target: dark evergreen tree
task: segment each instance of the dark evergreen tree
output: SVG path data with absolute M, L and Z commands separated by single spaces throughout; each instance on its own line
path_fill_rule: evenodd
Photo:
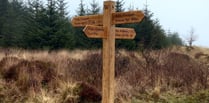
M 29 15 L 27 19 L 28 20 L 27 23 L 28 23 L 27 32 L 25 32 L 26 36 L 25 34 L 24 38 L 26 42 L 26 46 L 25 47 L 33 48 L 48 49 L 55 49 L 64 48 L 69 47 L 67 48 L 72 48 L 73 43 L 69 40 L 72 40 L 72 34 L 71 26 L 67 17 L 66 18 L 67 12 L 66 13 L 65 10 L 66 2 L 65 4 L 64 0 L 48 0 L 47 5 L 47 7 L 45 7 L 41 4 L 43 4 L 41 1 L 37 0 L 38 1 L 29 2 L 30 6 L 29 7 Z M 34 24 L 32 25 L 30 27 L 30 24 Z
M 76 48 L 76 44 L 75 46 L 76 42 L 75 35 L 73 26 L 72 25 L 69 21 L 71 20 L 69 18 L 68 21 L 65 27 L 67 31 L 68 29 L 69 33 L 68 31 L 67 36 L 68 39 L 66 43 L 66 48 L 71 49 L 75 49 Z
M 94 0 L 92 0 L 92 3 L 90 3 L 90 9 L 88 9 L 88 13 L 86 14 L 90 15 L 99 14 L 100 10 L 99 4 Z
M 135 29 L 137 34 L 135 39 L 137 46 L 137 48 L 146 49 L 159 49 L 167 46 L 166 36 L 164 31 L 160 25 L 158 21 L 159 20 L 154 20 L 152 19 L 153 15 L 153 13 L 151 13 L 148 9 L 146 4 L 145 10 L 144 8 L 144 12 L 145 16 L 143 20 L 135 26 Z
M 86 48 L 84 49 L 90 48 L 91 44 L 90 39 L 86 37 L 84 33 L 83 32 L 83 27 L 79 28 L 73 28 L 74 31 L 75 45 L 78 49 L 79 48 L 83 49 Z M 83 0 L 80 0 L 80 2 L 77 12 L 77 16 L 82 16 L 86 15 L 86 11 L 87 12 L 85 8 L 85 6 L 83 2 Z
M 125 3 L 124 0 L 117 0 L 116 3 L 116 7 L 115 5 L 116 9 L 115 7 L 116 11 L 117 12 L 121 12 L 125 11 L 124 6 Z
M 23 17 L 25 12 L 25 8 L 23 7 L 22 3 L 17 0 L 14 0 L 10 3 L 9 3 L 5 1 L 1 2 L 4 3 L 1 8 L 1 14 L 2 14 L 0 22 L 2 22 L 2 24 L 0 24 L 1 42 L 0 44 L 5 47 L 16 47 L 21 45 L 21 37 L 23 33 L 24 20 Z
M 55 34 L 58 30 L 59 28 L 57 24 L 57 21 L 59 17 L 58 18 L 58 13 L 56 9 L 56 4 L 55 0 L 48 0 L 47 6 L 46 10 L 47 8 L 46 16 L 47 14 L 46 26 L 46 30 L 47 30 L 46 34 L 47 34 L 44 39 L 45 40 L 47 44 L 45 46 L 50 49 L 55 48 L 53 46 L 52 48 L 50 47 L 55 45 L 53 45 L 54 40 L 52 39 L 56 39 L 55 36 L 56 38 L 56 34 Z
M 180 38 L 178 33 L 176 32 L 169 32 L 167 33 L 168 37 L 167 35 L 168 43 L 170 46 L 175 45 L 183 46 L 182 45 L 184 44 L 181 38 Z
M 78 16 L 82 16 L 86 15 L 85 6 L 83 2 L 83 0 L 80 0 L 79 8 L 78 9 L 77 14 Z
M 47 17 L 46 13 L 46 9 L 44 7 L 43 2 L 39 0 L 34 0 L 36 1 L 28 1 L 28 7 L 27 11 L 28 13 L 26 17 L 25 18 L 27 26 L 26 24 L 25 28 L 26 28 L 23 38 L 24 42 L 24 48 L 37 49 L 43 49 L 45 45 L 49 44 L 45 41 L 46 36 L 47 38 L 46 31 L 47 33 L 46 25 Z
M 93 1 L 90 3 L 90 9 L 88 9 L 88 13 L 86 14 L 91 15 L 99 14 L 100 10 L 99 3 L 98 4 L 95 0 L 91 0 Z M 101 48 L 102 44 L 102 40 L 100 39 L 95 39 L 85 38 L 89 40 L 89 44 L 91 44 L 87 47 L 94 48 Z
M 168 45 L 165 31 L 162 29 L 161 25 L 160 25 L 158 20 L 155 20 L 154 23 L 154 27 L 153 31 L 151 35 L 152 35 L 151 41 L 148 45 L 148 48 L 159 49 L 167 47 Z
M 2 40 L 4 39 L 3 36 L 4 36 L 3 29 L 6 19 L 8 8 L 9 4 L 7 0 L 1 0 L 0 3 L 0 45 L 2 46 L 4 41 Z
M 58 0 L 57 6 L 58 10 L 57 13 L 58 11 L 58 16 L 57 20 L 55 20 L 56 25 L 55 27 L 56 31 L 53 35 L 51 42 L 52 49 L 67 48 L 65 47 L 72 48 L 73 48 L 74 41 L 71 39 L 73 39 L 72 32 L 70 29 L 71 29 L 71 26 L 69 22 L 67 17 L 65 16 L 67 16 L 67 12 L 65 12 L 66 4 L 64 1 L 65 0 Z
M 70 26 L 67 17 L 66 19 L 66 14 L 68 14 L 65 11 L 66 2 L 65 4 L 64 0 L 48 0 L 47 9 L 47 16 L 48 18 L 46 26 L 48 27 L 47 34 L 47 36 L 45 40 L 48 41 L 49 44 L 48 45 L 52 50 L 57 49 L 63 48 L 67 47 L 67 45 L 69 38 L 70 32 L 67 27 L 69 27 Z
M 63 19 L 65 19 L 68 13 L 67 13 L 65 9 L 66 9 L 67 2 L 66 4 L 65 0 L 57 0 L 57 4 L 59 16 L 60 17 Z

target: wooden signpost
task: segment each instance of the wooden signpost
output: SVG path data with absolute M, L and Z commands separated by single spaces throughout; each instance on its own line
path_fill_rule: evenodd
M 76 17 L 72 19 L 72 25 L 76 27 L 84 27 L 85 25 L 84 31 L 88 38 L 102 38 L 103 40 L 103 48 L 102 52 L 103 62 L 102 60 L 103 65 L 102 86 L 102 103 L 114 103 L 114 94 L 115 78 L 114 80 L 115 74 L 115 39 L 134 39 L 134 38 L 136 34 L 134 30 L 135 29 L 127 28 L 119 28 L 115 27 L 115 24 L 122 24 L 139 22 L 144 18 L 144 14 L 140 11 L 122 12 L 115 12 L 115 2 L 113 1 L 105 1 L 104 4 L 104 11 L 103 15 L 98 15 L 82 16 Z

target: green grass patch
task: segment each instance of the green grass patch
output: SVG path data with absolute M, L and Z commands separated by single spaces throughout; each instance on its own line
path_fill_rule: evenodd
M 138 97 L 133 97 L 131 103 L 209 103 L 209 90 L 201 90 L 201 91 L 194 93 L 192 95 L 178 94 L 180 95 L 169 94 L 165 94 L 167 93 L 161 95 L 157 100 L 148 94 L 143 94 L 136 96 Z

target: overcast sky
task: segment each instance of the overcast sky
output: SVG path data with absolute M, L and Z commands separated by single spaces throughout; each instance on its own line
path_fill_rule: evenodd
M 195 35 L 197 35 L 197 41 L 193 44 L 196 45 L 205 47 L 209 47 L 209 0 L 147 0 L 148 7 L 150 11 L 154 13 L 154 19 L 158 19 L 163 28 L 167 31 L 169 30 L 172 32 L 177 32 L 180 34 L 181 38 L 185 40 L 188 36 L 191 29 L 193 27 L 195 31 Z M 125 4 L 125 8 L 130 8 L 128 7 L 132 6 L 136 9 L 140 9 L 139 10 L 143 9 L 145 4 L 146 4 L 146 0 L 124 0 Z M 68 1 L 68 7 L 69 13 L 71 16 L 75 15 L 76 10 L 78 10 L 78 6 L 80 2 L 80 0 L 65 0 Z M 85 6 L 89 8 L 89 3 L 93 1 L 91 0 L 84 0 Z M 103 7 L 103 1 L 101 0 L 96 0 L 101 8 Z

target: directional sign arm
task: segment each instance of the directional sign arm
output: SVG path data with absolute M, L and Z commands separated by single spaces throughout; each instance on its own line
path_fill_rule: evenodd
M 74 17 L 71 22 L 73 23 L 71 24 L 75 27 L 83 27 L 87 25 L 103 25 L 103 15 L 89 15 L 87 16 L 82 16 Z
M 116 29 L 115 34 L 115 38 L 118 39 L 134 39 L 136 35 L 136 33 L 134 29 L 130 28 L 116 28 L 115 31 Z
M 133 23 L 140 22 L 144 17 L 144 13 L 141 11 L 131 11 L 129 12 L 117 12 L 112 14 L 113 16 L 113 24 L 122 24 Z
M 102 26 L 98 26 L 88 25 L 83 29 L 84 33 L 88 36 L 86 37 L 93 38 L 106 38 L 105 33 L 105 28 Z M 115 28 L 115 39 L 134 39 L 136 35 L 136 33 L 134 29 L 130 28 Z
M 105 38 L 105 36 L 103 35 L 105 35 L 104 31 L 105 31 L 103 26 L 98 26 L 88 25 L 83 29 L 84 33 L 88 36 L 86 37 L 93 38 Z
M 144 17 L 144 13 L 141 11 L 131 11 L 129 12 L 117 12 L 112 14 L 112 23 L 115 24 L 122 24 L 133 23 L 140 22 Z M 83 27 L 87 25 L 103 25 L 103 15 L 99 14 L 100 15 L 94 15 L 82 16 L 74 17 L 72 20 L 72 25 L 75 27 Z

